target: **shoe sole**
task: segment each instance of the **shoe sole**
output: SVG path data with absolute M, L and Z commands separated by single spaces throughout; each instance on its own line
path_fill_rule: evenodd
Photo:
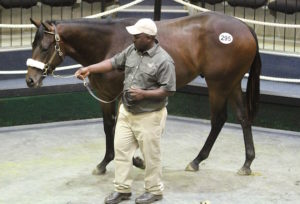
M 163 197 L 159 197 L 157 198 L 153 198 L 155 199 L 144 202 L 134 202 L 137 204 L 150 204 L 157 201 L 162 200 Z
M 125 200 L 130 200 L 130 196 L 128 197 L 123 197 L 118 200 L 114 202 L 106 202 L 105 200 L 105 204 L 117 204 Z

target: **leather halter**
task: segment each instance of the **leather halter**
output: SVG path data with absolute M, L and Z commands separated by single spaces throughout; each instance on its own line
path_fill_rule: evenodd
M 64 55 L 60 47 L 60 39 L 61 41 L 59 34 L 57 33 L 57 29 L 55 25 L 53 23 L 54 28 L 54 32 L 46 31 L 43 32 L 45 33 L 53 35 L 54 35 L 55 43 L 55 47 L 54 45 L 55 50 L 52 54 L 49 61 L 45 64 L 37 60 L 30 59 L 32 58 L 27 59 L 27 66 L 29 66 L 42 70 L 43 74 L 43 76 L 47 76 L 47 75 L 52 73 L 56 67 L 52 65 L 52 64 L 56 56 L 58 55 L 62 60 L 63 62 L 64 56 Z

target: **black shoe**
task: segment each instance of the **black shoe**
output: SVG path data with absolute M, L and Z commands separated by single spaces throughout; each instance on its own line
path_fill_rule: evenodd
M 136 204 L 149 204 L 162 199 L 163 196 L 161 195 L 157 195 L 147 192 L 138 197 L 135 201 Z
M 105 204 L 117 204 L 124 200 L 128 200 L 130 198 L 131 194 L 132 193 L 126 193 L 114 192 L 112 193 L 108 196 L 105 198 Z

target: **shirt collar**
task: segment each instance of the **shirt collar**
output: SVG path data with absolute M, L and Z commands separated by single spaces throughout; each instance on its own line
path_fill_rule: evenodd
M 152 57 L 153 57 L 159 45 L 159 43 L 157 39 L 155 39 L 155 41 L 154 46 L 145 52 L 146 54 L 147 52 L 149 56 Z
M 156 52 L 157 49 L 159 45 L 159 41 L 156 39 L 155 38 L 155 42 L 153 47 L 141 54 L 146 54 L 146 53 L 151 57 L 153 57 Z M 136 48 L 135 49 L 136 51 Z

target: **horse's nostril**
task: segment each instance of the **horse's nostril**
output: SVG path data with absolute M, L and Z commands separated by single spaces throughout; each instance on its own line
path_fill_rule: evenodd
M 30 77 L 26 79 L 26 81 L 27 85 L 31 87 L 32 86 L 34 85 L 34 82 L 32 78 Z

